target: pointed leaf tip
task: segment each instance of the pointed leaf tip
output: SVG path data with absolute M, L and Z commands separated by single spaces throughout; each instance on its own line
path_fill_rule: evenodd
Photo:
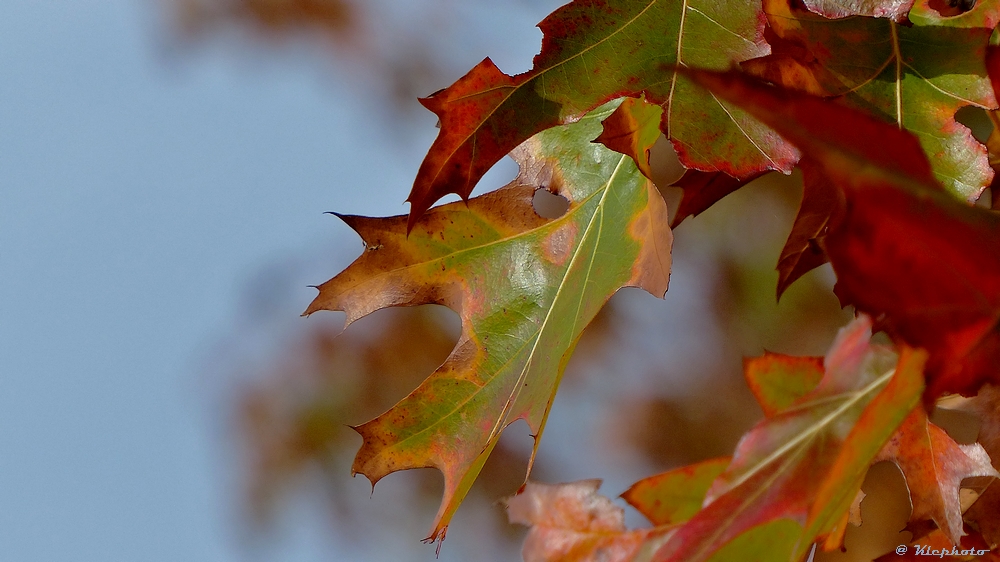
M 705 172 L 690 168 L 673 186 L 683 189 L 683 196 L 671 225 L 673 229 L 688 217 L 696 216 L 707 209 L 726 196 L 761 176 L 764 172 L 750 175 L 742 179 L 733 177 L 723 172 Z
M 687 521 L 701 509 L 707 492 L 714 480 L 724 471 L 731 461 L 728 456 L 709 460 L 672 470 L 640 480 L 634 484 L 621 495 L 624 500 L 640 512 L 654 525 L 676 525 Z
M 831 223 L 836 221 L 843 213 L 845 203 L 843 194 L 838 187 L 829 180 L 818 165 L 809 158 L 805 158 L 799 163 L 803 171 L 804 186 L 802 199 L 790 233 L 780 255 L 776 269 L 779 274 L 777 286 L 777 300 L 791 284 L 810 271 L 826 263 L 828 259 L 822 245 Z

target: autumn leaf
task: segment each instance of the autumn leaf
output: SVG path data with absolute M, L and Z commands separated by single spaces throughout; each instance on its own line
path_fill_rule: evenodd
M 991 182 L 993 172 L 989 165 L 986 148 L 973 137 L 969 129 L 955 120 L 955 114 L 963 105 L 991 109 L 998 107 L 985 66 L 985 50 L 1000 10 L 1000 2 L 981 2 L 959 18 L 924 17 L 917 26 L 903 26 L 890 19 L 855 17 L 832 20 L 790 6 L 789 0 L 765 0 L 773 54 L 743 64 L 743 68 L 778 84 L 819 95 L 836 98 L 839 103 L 864 111 L 915 134 L 931 162 L 936 179 L 958 197 L 974 201 Z M 964 28 L 958 19 L 971 26 Z
M 765 352 L 764 356 L 744 359 L 744 375 L 749 387 L 763 410 L 766 417 L 772 417 L 815 389 L 824 375 L 823 358 L 794 356 Z
M 615 109 L 612 103 L 572 125 L 555 128 L 536 136 L 512 153 L 522 169 L 512 184 L 467 202 L 441 206 L 421 218 L 407 237 L 407 218 L 341 217 L 364 239 L 366 250 L 349 268 L 325 283 L 305 314 L 323 309 L 345 311 L 348 323 L 383 307 L 434 303 L 449 306 L 462 317 L 462 333 L 451 355 L 424 383 L 382 416 L 355 428 L 365 438 L 352 469 L 375 482 L 393 471 L 433 466 L 445 473 L 444 497 L 429 539 L 442 539 L 447 525 L 506 426 L 519 419 L 526 420 L 538 444 L 561 374 L 581 333 L 612 294 L 623 286 L 640 287 L 662 298 L 669 275 L 671 234 L 667 225 L 667 210 L 656 188 L 642 176 L 631 159 L 590 141 L 600 133 L 600 121 Z M 537 188 L 546 188 L 568 199 L 568 211 L 557 219 L 544 219 L 533 212 L 532 197 Z
M 505 501 L 510 521 L 531 527 L 522 549 L 522 557 L 525 562 L 631 562 L 644 551 L 651 553 L 673 530 L 674 526 L 666 525 L 643 529 L 627 530 L 624 523 L 624 511 L 607 497 L 597 494 L 601 480 L 585 480 L 566 484 L 548 485 L 528 481 L 521 492 Z
M 946 392 L 974 393 L 984 381 L 996 381 L 1000 375 L 1000 262 L 1000 215 L 981 209 L 969 207 L 928 190 L 902 189 L 890 183 L 872 184 L 848 196 L 847 210 L 841 223 L 829 231 L 824 244 L 838 278 L 836 290 L 842 301 L 854 304 L 860 310 L 883 315 L 881 325 L 898 340 L 927 349 L 932 354 L 928 367 L 928 399 Z
M 823 243 L 838 279 L 836 291 L 841 300 L 880 319 L 880 326 L 898 341 L 929 350 L 927 400 L 946 392 L 975 392 L 983 382 L 1000 379 L 1000 244 L 1000 215 L 987 210 L 971 207 L 946 194 L 931 177 L 929 164 L 916 139 L 901 129 L 876 121 L 856 111 L 815 97 L 764 85 L 736 73 L 691 72 L 693 77 L 720 97 L 738 103 L 800 147 L 816 168 L 844 193 L 844 207 L 830 227 Z
M 616 151 L 630 156 L 646 177 L 652 179 L 652 174 L 649 162 L 651 148 L 660 136 L 660 124 L 663 108 L 654 104 L 646 103 L 644 99 L 626 98 L 610 116 L 602 122 L 603 132 L 595 140 Z
M 670 562 L 709 560 L 741 538 L 759 528 L 786 520 L 797 531 L 788 536 L 789 527 L 783 527 L 783 537 L 766 560 L 797 559 L 804 555 L 812 543 L 835 529 L 850 509 L 871 460 L 921 396 L 922 353 L 904 349 L 897 363 L 889 350 L 869 346 L 870 321 L 863 317 L 842 330 L 824 362 L 824 374 L 817 386 L 783 410 L 764 420 L 742 438 L 730 465 L 708 490 L 705 507 L 676 531 L 657 555 L 658 560 Z
M 541 51 L 534 59 L 533 69 L 517 76 L 506 76 L 487 58 L 451 86 L 420 101 L 439 117 L 441 130 L 420 167 L 410 195 L 410 227 L 438 199 L 451 192 L 467 198 L 480 178 L 505 154 L 531 136 L 550 127 L 574 121 L 594 107 L 614 98 L 644 94 L 647 101 L 663 106 L 661 129 L 672 140 L 683 165 L 707 171 L 723 171 L 742 178 L 770 169 L 789 171 L 799 155 L 776 134 L 729 106 L 701 93 L 676 71 L 684 65 L 720 69 L 729 68 L 733 63 L 767 54 L 768 48 L 762 37 L 762 13 L 758 4 L 736 0 L 712 2 L 704 0 L 577 0 L 556 10 L 538 25 L 544 35 Z M 714 150 L 703 150 L 708 142 Z
M 827 258 L 821 246 L 834 212 L 843 206 L 841 193 L 820 171 L 808 170 L 812 164 L 809 160 L 799 163 L 805 171 L 803 175 L 804 181 L 803 197 L 788 238 L 779 257 L 777 268 L 779 275 L 777 286 L 777 295 L 779 299 L 786 289 L 804 274 L 827 262 Z
M 972 413 L 978 418 L 980 425 L 978 441 L 992 459 L 993 468 L 1000 467 L 1000 387 L 993 385 L 983 385 L 977 396 L 968 401 L 961 409 Z M 1000 482 L 993 481 L 965 513 L 965 520 L 977 530 L 991 547 L 1000 546 L 1000 520 L 997 516 L 1000 510 Z
M 754 174 L 742 179 L 735 178 L 723 172 L 705 172 L 689 168 L 684 174 L 673 186 L 683 189 L 683 196 L 671 225 L 676 228 L 686 217 L 698 215 L 729 194 L 757 178 L 763 174 Z
M 675 525 L 689 520 L 701 507 L 706 494 L 713 481 L 726 469 L 732 459 L 725 457 L 701 462 L 662 473 L 638 481 L 622 494 L 622 498 L 644 515 L 654 525 Z
M 1000 476 L 990 463 L 990 458 L 980 444 L 959 445 L 943 430 L 928 421 L 925 410 L 921 405 L 912 411 L 875 460 L 890 460 L 899 467 L 905 478 L 912 508 L 910 521 L 932 520 L 953 545 L 959 545 L 964 534 L 962 512 L 959 495 L 960 485 L 963 479 L 978 476 Z
M 907 417 L 901 426 L 872 461 L 890 460 L 896 464 L 903 473 L 910 493 L 912 508 L 911 521 L 932 520 L 952 538 L 954 544 L 958 545 L 962 534 L 962 512 L 959 499 L 959 487 L 963 479 L 976 476 L 998 476 L 990 464 L 989 457 L 980 445 L 958 445 L 940 428 L 929 422 L 922 407 L 916 407 Z M 746 378 L 751 388 L 769 418 L 814 388 L 823 374 L 822 358 L 797 357 L 768 353 L 761 357 L 744 360 Z
M 678 525 L 690 519 L 701 508 L 707 489 L 729 464 L 730 458 L 718 458 L 665 472 L 636 482 L 621 497 L 652 521 L 654 528 L 630 530 L 625 529 L 623 511 L 607 498 L 596 493 L 601 480 L 587 480 L 567 484 L 549 485 L 528 482 L 523 490 L 506 502 L 510 521 L 530 526 L 531 530 L 524 543 L 523 554 L 524 561 L 631 560 L 648 560 Z

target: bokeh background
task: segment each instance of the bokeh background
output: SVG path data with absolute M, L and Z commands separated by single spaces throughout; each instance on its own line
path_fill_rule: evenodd
M 345 268 L 362 250 L 358 237 L 326 211 L 373 215 L 399 214 L 420 160 L 436 134 L 435 119 L 415 99 L 446 86 L 488 55 L 508 74 L 528 70 L 542 36 L 534 26 L 562 0 L 5 0 L 0 6 L 0 561 L 434 560 L 434 547 L 421 545 L 440 500 L 441 476 L 430 469 L 390 475 L 375 488 L 349 472 L 360 439 L 347 425 L 367 421 L 407 394 L 445 358 L 458 336 L 457 316 L 440 306 L 380 311 L 342 331 L 343 316 L 332 312 L 299 318 L 318 284 Z M 639 478 L 679 465 L 731 453 L 740 435 L 762 417 L 741 377 L 741 358 L 765 351 L 821 355 L 851 314 L 838 307 L 828 266 L 809 273 L 775 303 L 776 262 L 802 192 L 796 174 L 763 178 L 677 228 L 671 288 L 662 302 L 638 290 L 622 290 L 583 337 L 554 405 L 532 478 L 550 482 L 603 477 L 605 493 L 614 497 Z M 508 525 L 497 501 L 518 489 L 531 443 L 526 425 L 511 426 L 449 532 L 440 560 L 516 560 L 524 529 Z M 660 143 L 653 161 L 659 185 L 667 186 L 680 175 L 668 143 Z M 907 517 L 905 506 L 881 516 L 884 550 L 907 539 L 895 534 Z M 515 176 L 515 165 L 506 160 L 489 173 L 475 193 L 498 187 Z M 899 472 L 882 465 L 885 480 L 902 494 Z M 676 204 L 679 189 L 663 187 L 669 204 Z

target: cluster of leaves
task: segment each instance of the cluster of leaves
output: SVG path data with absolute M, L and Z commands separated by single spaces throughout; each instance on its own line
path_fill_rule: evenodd
M 802 560 L 816 544 L 827 550 L 840 548 L 848 522 L 857 519 L 861 483 L 871 463 L 890 459 L 903 471 L 910 494 L 915 544 L 991 549 L 1000 542 L 1000 493 L 994 485 L 964 512 L 959 493 L 964 478 L 999 476 L 998 401 L 989 383 L 1000 383 L 1000 214 L 973 204 L 992 182 L 997 137 L 982 145 L 954 116 L 962 106 L 998 109 L 989 69 L 1000 79 L 1000 61 L 989 42 L 1000 17 L 1000 0 L 955 7 L 936 0 L 762 0 L 575 0 L 541 22 L 544 39 L 532 71 L 506 76 L 487 58 L 449 88 L 420 101 L 440 117 L 441 130 L 417 174 L 408 217 L 340 217 L 365 240 L 365 252 L 350 267 L 321 286 L 308 311 L 344 310 L 348 324 L 380 308 L 435 303 L 455 309 L 463 322 L 459 341 L 443 364 L 393 409 L 355 428 L 365 439 L 352 468 L 374 482 L 397 470 L 434 466 L 444 474 L 444 496 L 428 541 L 439 540 L 508 425 L 523 418 L 535 439 L 531 469 L 560 378 L 584 328 L 618 288 L 639 287 L 662 298 L 670 276 L 672 233 L 667 207 L 650 179 L 649 150 L 662 133 L 670 140 L 687 171 L 677 184 L 685 192 L 672 225 L 700 212 L 762 173 L 802 168 L 805 187 L 802 205 L 778 264 L 778 295 L 804 273 L 828 261 L 837 275 L 836 295 L 860 317 L 842 331 L 825 358 L 768 355 L 747 361 L 745 376 L 767 417 L 743 437 L 732 458 L 712 460 L 640 481 L 623 496 L 655 525 L 642 530 L 625 530 L 621 510 L 597 494 L 594 480 L 550 487 L 529 482 L 507 504 L 511 519 L 533 526 L 523 550 L 526 560 Z M 964 406 L 982 418 L 981 444 L 960 445 L 927 420 L 928 411 L 945 393 L 978 394 Z M 518 177 L 504 188 L 470 199 L 472 189 L 490 167 L 509 153 L 521 167 Z M 543 188 L 569 201 L 564 213 L 551 219 L 534 212 L 533 196 Z M 870 343 L 872 328 L 888 333 L 893 348 Z M 449 192 L 466 201 L 431 207 Z

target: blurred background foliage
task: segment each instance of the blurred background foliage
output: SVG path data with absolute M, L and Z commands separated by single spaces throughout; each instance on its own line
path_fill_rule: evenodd
M 740 436 L 763 416 L 742 379 L 742 359 L 767 350 L 798 355 L 822 355 L 838 329 L 852 318 L 832 294 L 834 278 L 829 266 L 820 267 L 792 285 L 780 302 L 775 302 L 776 263 L 801 197 L 801 177 L 769 174 L 724 199 L 702 215 L 687 219 L 676 229 L 671 287 L 663 303 L 635 290 L 620 291 L 585 332 L 560 388 L 532 478 L 548 482 L 604 477 L 604 493 L 615 496 L 638 478 L 688 463 L 731 454 Z M 245 322 L 218 350 L 211 369 L 224 372 L 229 385 L 233 477 L 241 481 L 249 542 L 261 541 L 293 505 L 308 505 L 312 516 L 328 518 L 334 559 L 431 560 L 435 551 L 416 542 L 426 534 L 440 498 L 441 477 L 428 469 L 390 475 L 372 491 L 367 482 L 346 477 L 361 440 L 349 427 L 377 416 L 413 389 L 445 359 L 460 332 L 456 314 L 435 306 L 380 311 L 342 331 L 340 314 L 288 320 L 308 303 L 291 302 L 276 281 L 289 264 L 277 264 L 252 284 Z M 374 126 L 391 127 L 422 112 L 415 100 L 451 83 L 469 67 L 456 53 L 484 53 L 479 38 L 504 32 L 490 17 L 491 10 L 552 10 L 558 3 L 430 0 L 400 4 L 382 0 L 166 0 L 170 7 L 179 44 L 194 47 L 221 34 L 236 34 L 247 44 L 277 45 L 304 41 L 331 54 L 334 79 L 352 84 L 387 112 Z M 521 483 L 531 442 L 523 423 L 509 428 L 450 530 L 441 560 L 515 560 L 525 530 L 508 525 L 498 500 L 515 492 Z M 863 529 L 849 529 L 847 554 L 825 555 L 827 560 L 868 560 L 909 539 L 899 534 L 909 513 L 899 470 L 883 462 L 868 476 Z M 669 187 L 682 172 L 668 143 L 661 139 L 653 153 L 654 178 L 672 209 L 680 199 L 680 188 Z M 630 524 L 643 524 L 637 514 L 628 514 Z M 384 197 L 375 187 L 369 197 Z

